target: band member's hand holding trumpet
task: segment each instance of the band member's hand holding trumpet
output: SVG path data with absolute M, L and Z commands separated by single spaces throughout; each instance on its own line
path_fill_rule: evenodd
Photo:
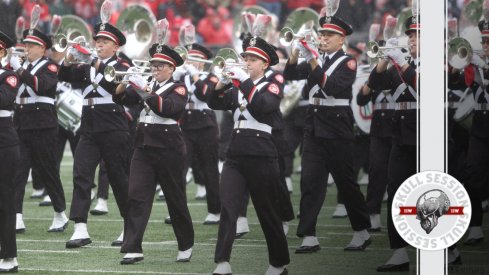
M 20 58 L 16 56 L 12 56 L 10 59 L 10 66 L 14 69 L 12 70 L 16 71 L 20 68 L 22 67 Z
M 388 48 L 384 50 L 384 54 L 387 56 L 394 62 L 401 67 L 407 64 L 407 59 L 406 61 L 405 55 L 398 46 L 398 39 L 396 38 L 391 38 L 386 41 L 386 48 Z

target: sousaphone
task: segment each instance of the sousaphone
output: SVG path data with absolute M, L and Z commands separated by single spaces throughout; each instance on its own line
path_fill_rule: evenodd
M 59 29 L 57 33 L 66 35 L 67 40 L 73 40 L 78 37 L 83 36 L 87 42 L 92 41 L 92 33 L 88 25 L 84 20 L 79 17 L 75 15 L 65 15 L 61 17 L 61 23 Z

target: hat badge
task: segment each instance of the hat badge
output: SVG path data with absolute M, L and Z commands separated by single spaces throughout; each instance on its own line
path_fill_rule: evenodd
M 29 30 L 28 34 L 31 35 L 33 35 L 34 30 L 33 29 L 29 29 Z
M 100 26 L 100 30 L 103 31 L 105 30 L 105 25 L 103 22 Z
M 162 45 L 161 44 L 157 46 L 156 51 L 156 52 L 161 53 L 162 51 Z
M 489 22 L 484 22 L 484 29 L 489 29 Z
M 256 45 L 256 38 L 254 37 L 252 38 L 251 39 L 249 45 L 253 47 Z
M 416 17 L 413 17 L 412 19 L 412 23 L 415 24 L 417 24 L 417 20 Z
M 330 16 L 326 16 L 325 21 L 325 22 L 329 24 L 331 21 L 331 17 Z

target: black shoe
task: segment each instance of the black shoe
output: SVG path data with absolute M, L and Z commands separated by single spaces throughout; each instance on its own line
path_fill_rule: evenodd
M 123 241 L 118 240 L 114 240 L 111 244 L 111 246 L 120 247 L 122 246 L 123 242 Z
M 278 275 L 288 275 L 288 270 L 286 268 Z
M 235 239 L 239 239 L 248 233 L 249 232 L 242 232 L 240 233 L 236 233 L 235 238 Z
M 44 197 L 46 195 L 43 193 L 39 195 L 30 195 L 30 199 L 39 199 Z
M 108 214 L 108 211 L 101 211 L 96 209 L 92 209 L 91 211 L 90 209 L 90 214 L 97 216 L 104 215 Z
M 64 231 L 67 227 L 68 226 L 68 222 L 66 222 L 62 227 L 49 229 L 48 228 L 47 232 L 64 232 Z
M 232 273 L 227 273 L 223 274 L 219 273 L 212 273 L 212 275 L 232 275 Z
M 123 258 L 120 262 L 121 265 L 125 265 L 134 264 L 143 260 L 144 260 L 144 257 L 136 257 L 134 258 Z
M 83 238 L 85 239 L 81 239 L 71 240 L 67 242 L 66 243 L 66 248 L 79 248 L 89 244 L 92 243 L 91 239 L 89 238 Z
M 219 221 L 204 221 L 204 223 L 202 224 L 207 225 L 212 225 L 219 224 Z
M 40 203 L 39 201 L 39 206 L 43 207 L 44 206 L 52 206 L 52 202 L 50 201 L 41 201 Z
M 307 254 L 319 251 L 321 249 L 319 245 L 315 245 L 313 246 L 301 246 L 295 250 L 295 253 L 298 254 Z
M 381 232 L 381 227 L 377 227 L 379 228 L 368 228 L 367 231 L 372 233 L 372 232 L 376 233 L 374 232 Z
M 370 238 L 366 240 L 359 246 L 347 245 L 344 249 L 344 251 L 362 251 L 366 249 L 371 243 L 371 238 Z
M 376 268 L 377 272 L 386 272 L 405 271 L 409 271 L 409 262 L 405 262 L 407 263 L 399 264 L 385 264 Z
M 469 246 L 473 246 L 477 245 L 483 241 L 484 239 L 482 236 L 481 238 L 473 239 L 468 239 L 462 244 Z
M 26 229 L 24 228 L 20 229 L 16 229 L 16 233 L 19 234 L 25 233 Z
M 18 271 L 18 266 L 14 266 L 13 268 L 9 269 L 0 269 L 0 273 L 17 273 Z
M 166 217 L 164 223 L 167 224 L 171 225 L 172 224 L 171 217 L 167 217 L 167 219 Z

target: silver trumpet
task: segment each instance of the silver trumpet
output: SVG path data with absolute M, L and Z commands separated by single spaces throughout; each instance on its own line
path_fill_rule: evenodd
M 54 39 L 53 44 L 54 49 L 58 52 L 62 52 L 66 50 L 69 46 L 72 46 L 78 44 L 84 47 L 86 47 L 89 45 L 86 41 L 84 36 L 79 36 L 72 40 L 70 40 L 63 34 L 57 34 Z
M 20 58 L 24 59 L 27 57 L 27 53 L 24 51 L 19 50 L 15 48 L 8 48 L 7 51 L 6 55 L 2 58 L 1 58 L 0 62 L 2 66 L 3 67 L 4 67 L 8 64 L 9 64 L 12 57 L 16 58 Z
M 405 49 L 412 45 L 410 44 L 406 45 L 392 46 L 379 46 L 379 44 L 375 41 L 369 41 L 367 45 L 367 55 L 371 58 L 384 58 L 386 57 L 384 53 L 385 50 L 390 49 L 398 48 Z
M 193 57 L 188 55 L 188 52 L 186 48 L 180 46 L 176 46 L 174 49 L 182 58 L 185 61 L 189 61 L 200 62 L 210 64 L 214 63 L 213 62 L 213 60 L 209 60 Z
M 116 71 L 114 67 L 112 66 L 107 66 L 104 70 L 104 78 L 106 81 L 121 84 L 128 84 L 128 82 L 123 79 L 124 76 L 129 75 L 133 75 L 150 76 L 153 74 L 152 73 L 140 71 Z

